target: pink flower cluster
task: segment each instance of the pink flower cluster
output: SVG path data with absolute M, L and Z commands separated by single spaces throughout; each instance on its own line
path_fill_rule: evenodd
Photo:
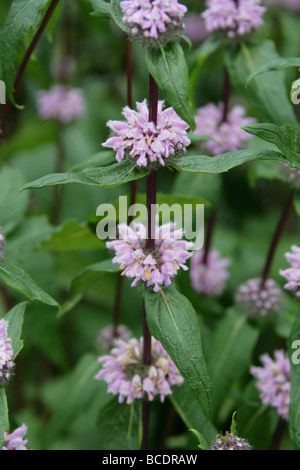
M 108 384 L 108 392 L 119 396 L 119 402 L 130 404 L 135 400 L 147 397 L 150 402 L 157 396 L 161 397 L 159 401 L 163 402 L 166 396 L 172 393 L 171 387 L 182 383 L 183 379 L 174 363 L 158 341 L 152 338 L 152 363 L 146 366 L 143 363 L 143 337 L 138 340 L 133 338 L 126 342 L 120 339 L 116 341 L 115 346 L 112 350 L 110 355 L 104 356 L 99 358 L 99 362 L 103 364 L 103 367 L 95 377 L 97 379 L 104 379 Z
M 174 224 L 168 223 L 156 228 L 155 233 L 155 247 L 153 251 L 149 252 L 146 248 L 147 229 L 142 223 L 132 223 L 130 227 L 125 224 L 119 224 L 119 233 L 120 239 L 105 243 L 107 247 L 115 251 L 115 256 L 112 261 L 119 264 L 121 269 L 123 270 L 122 275 L 134 279 L 131 285 L 136 286 L 138 282 L 142 281 L 147 287 L 152 285 L 155 292 L 159 292 L 162 285 L 170 286 L 172 282 L 171 280 L 177 273 L 180 268 L 187 271 L 186 261 L 192 255 L 188 250 L 192 248 L 193 244 L 182 239 L 183 235 L 182 229 L 174 230 Z
M 10 378 L 11 378 L 14 365 L 13 358 L 14 355 L 12 345 L 12 340 L 7 336 L 8 324 L 7 320 L 1 319 L 0 322 L 0 386 L 5 385 Z
M 174 34 L 178 37 L 178 33 L 182 32 L 184 28 L 183 19 L 187 10 L 186 6 L 181 4 L 176 0 L 127 0 L 120 3 L 123 13 L 123 20 L 125 25 L 129 27 L 133 36 L 148 40 L 153 40 L 152 44 L 163 42 L 174 39 Z
M 258 278 L 254 279 L 250 279 L 239 286 L 235 295 L 235 302 L 246 309 L 251 316 L 264 317 L 272 313 L 279 311 L 283 304 L 283 299 L 282 292 L 280 288 L 273 279 L 267 279 L 262 287 L 262 280 Z
M 292 11 L 296 11 L 294 12 L 300 11 L 300 4 L 299 0 L 264 0 L 265 5 L 269 7 L 281 7 L 289 9 Z
M 292 168 L 289 164 L 284 162 L 280 162 L 279 165 L 280 165 L 280 169 L 284 171 L 283 172 L 287 179 L 287 182 L 293 187 L 299 190 L 300 186 L 300 172 L 297 168 Z
M 72 88 L 70 89 L 62 85 L 56 85 L 49 90 L 44 90 L 39 92 L 37 102 L 39 115 L 43 119 L 52 119 L 57 120 L 63 123 L 68 123 L 82 116 L 85 111 L 85 102 L 81 90 L 77 88 Z
M 290 362 L 286 353 L 282 350 L 276 350 L 274 353 L 274 360 L 267 354 L 265 354 L 260 357 L 263 367 L 252 366 L 250 369 L 251 374 L 258 379 L 256 386 L 260 393 L 260 397 L 263 404 L 271 405 L 272 407 L 276 408 L 277 414 L 286 420 L 288 420 L 290 396 Z
M 0 231 L 0 263 L 3 257 L 3 253 L 5 244 L 5 239 L 2 233 Z M 1 230 L 1 226 L 0 228 Z
M 207 8 L 202 15 L 205 21 L 206 29 L 210 32 L 220 31 L 226 33 L 229 38 L 234 38 L 237 36 L 243 36 L 254 31 L 264 23 L 263 18 L 266 8 L 261 5 L 261 0 L 240 0 L 237 2 L 234 0 L 207 0 Z
M 291 267 L 284 270 L 280 270 L 281 275 L 286 278 L 287 282 L 284 286 L 284 288 L 290 291 L 293 291 L 296 297 L 296 298 L 300 299 L 300 248 L 294 244 L 291 248 L 292 252 L 285 253 L 286 260 L 287 259 L 291 265 Z
M 4 443 L 2 449 L 3 450 L 28 450 L 26 447 L 28 440 L 23 440 L 25 435 L 27 431 L 27 425 L 23 424 L 12 432 L 11 435 L 4 431 Z
M 209 252 L 205 263 L 203 263 L 204 250 L 200 250 L 195 252 L 191 259 L 190 268 L 190 276 L 192 285 L 196 292 L 208 295 L 209 296 L 215 296 L 219 295 L 223 292 L 226 281 L 229 277 L 228 267 L 230 263 L 230 260 L 226 258 L 221 258 L 219 251 L 213 250 Z
M 201 142 L 201 145 L 213 155 L 217 155 L 225 152 L 237 150 L 243 147 L 244 143 L 252 137 L 252 136 L 243 130 L 241 126 L 254 123 L 256 119 L 245 116 L 245 109 L 241 106 L 235 106 L 228 114 L 225 121 L 223 119 L 223 113 L 224 105 L 222 102 L 217 105 L 210 103 L 198 109 L 195 117 L 196 127 L 194 134 L 197 135 L 204 135 L 214 139 Z
M 99 334 L 98 339 L 99 344 L 105 349 L 108 350 L 112 348 L 116 340 L 117 339 L 121 339 L 124 341 L 128 341 L 133 335 L 131 331 L 124 325 L 118 325 L 116 328 L 116 332 L 113 325 L 109 325 L 100 330 Z
M 211 448 L 211 450 L 226 450 L 224 451 L 233 450 L 253 450 L 252 446 L 249 443 L 246 439 L 241 438 L 237 435 L 226 432 L 224 436 L 219 434 L 213 442 Z
M 191 141 L 187 137 L 186 132 L 189 126 L 178 116 L 172 107 L 163 110 L 164 101 L 158 101 L 157 125 L 149 121 L 149 112 L 146 100 L 137 104 L 137 112 L 126 106 L 122 112 L 127 121 L 108 121 L 107 125 L 115 134 L 106 141 L 103 145 L 116 151 L 116 159 L 119 163 L 124 157 L 136 160 L 137 165 L 145 167 L 156 162 L 164 165 L 167 158 L 174 156 L 182 155 L 185 151 L 186 146 L 190 145 Z

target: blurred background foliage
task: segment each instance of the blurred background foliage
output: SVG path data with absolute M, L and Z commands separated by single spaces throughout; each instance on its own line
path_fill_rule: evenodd
M 116 202 L 119 195 L 130 194 L 130 184 L 108 189 L 79 185 L 68 185 L 63 188 L 58 227 L 51 223 L 54 188 L 17 193 L 22 183 L 36 179 L 55 170 L 58 131 L 62 137 L 65 170 L 82 164 L 99 151 L 108 134 L 106 123 L 109 119 L 119 119 L 121 110 L 126 104 L 126 39 L 110 20 L 91 15 L 91 4 L 85 0 L 63 0 L 59 5 L 38 45 L 24 75 L 16 97 L 17 102 L 23 109 L 11 108 L 0 150 L 0 205 L 7 210 L 1 210 L 0 222 L 7 240 L 6 259 L 23 268 L 52 296 L 61 304 L 67 300 L 73 278 L 86 267 L 111 256 L 96 236 L 96 207 L 105 202 Z M 30 448 L 35 449 L 96 449 L 100 448 L 96 417 L 100 407 L 110 400 L 104 383 L 92 379 L 98 369 L 97 358 L 103 352 L 98 342 L 98 335 L 101 328 L 111 323 L 116 291 L 117 273 L 101 273 L 96 276 L 78 304 L 63 316 L 57 316 L 56 308 L 33 302 L 27 307 L 23 328 L 24 347 L 17 360 L 15 376 L 7 391 L 12 429 L 26 421 Z M 180 274 L 176 282 L 181 292 L 189 298 L 199 315 L 205 353 L 209 356 L 211 340 L 227 309 L 231 307 L 234 291 L 242 281 L 260 274 L 281 209 L 290 189 L 284 181 L 256 177 L 255 164 L 246 164 L 222 175 L 194 175 L 161 170 L 158 176 L 158 191 L 162 193 L 188 194 L 205 198 L 218 206 L 217 224 L 212 244 L 231 260 L 230 277 L 225 294 L 219 299 L 203 299 L 192 290 L 188 272 Z M 41 120 L 37 114 L 36 97 L 39 90 L 47 89 L 55 83 L 51 70 L 54 61 L 66 55 L 74 57 L 76 66 L 69 84 L 82 89 L 87 105 L 85 116 L 59 129 L 55 123 Z M 217 431 L 228 429 L 233 408 L 241 407 L 236 423 L 257 448 L 269 445 L 278 419 L 271 408 L 262 414 L 255 430 L 247 428 L 251 416 L 260 406 L 257 394 L 247 372 L 243 372 L 230 387 L 225 401 L 218 411 L 215 422 Z M 154 403 L 151 421 L 151 447 L 164 446 L 168 448 L 196 448 L 195 439 L 169 403 L 165 405 Z M 300 56 L 300 18 L 287 11 L 274 9 L 266 14 L 265 24 L 256 35 L 258 39 L 273 39 L 281 56 Z M 223 91 L 223 65 L 220 52 L 210 55 L 197 78 L 194 91 L 194 108 L 221 100 Z M 297 307 L 287 294 L 284 310 L 276 321 L 262 329 L 251 360 L 257 360 L 260 354 L 285 345 Z M 122 296 L 121 319 L 137 336 L 141 335 L 142 296 L 138 289 L 133 289 L 125 278 Z M 286 266 L 284 254 L 299 237 L 299 207 L 295 206 L 278 247 L 272 268 L 271 276 L 283 286 L 278 269 Z M 133 102 L 140 101 L 148 96 L 148 75 L 142 45 L 133 44 Z M 0 317 L 17 302 L 25 299 L 1 283 Z M 184 44 L 187 61 L 192 72 L 198 42 L 190 48 Z M 4 21 L 12 0 L 0 2 L 0 27 Z M 185 4 L 195 13 L 202 11 L 204 3 L 186 0 Z M 244 97 L 234 92 L 230 104 L 240 103 L 251 111 Z M 288 69 L 286 76 L 287 93 L 295 76 L 295 69 Z M 31 31 L 18 55 L 20 61 L 32 36 Z M 145 180 L 139 180 L 138 193 L 145 194 Z M 286 434 L 281 446 L 288 449 L 291 444 Z M 254 137 L 248 146 L 265 145 Z M 192 152 L 197 152 L 197 144 L 193 144 Z M 264 429 L 263 437 L 257 429 Z

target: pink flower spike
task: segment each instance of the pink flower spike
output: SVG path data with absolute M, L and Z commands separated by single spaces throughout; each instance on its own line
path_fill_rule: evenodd
M 207 0 L 206 4 L 207 6 L 206 10 L 202 13 L 206 28 L 209 33 L 216 32 L 223 32 L 230 39 L 248 34 L 253 32 L 264 23 L 263 18 L 266 8 L 261 5 L 261 0 L 239 0 L 238 4 L 233 0 Z
M 244 143 L 252 137 L 252 136 L 242 129 L 241 127 L 255 122 L 255 118 L 245 117 L 245 109 L 241 106 L 236 106 L 229 112 L 225 121 L 223 121 L 223 110 L 224 106 L 222 102 L 217 105 L 212 103 L 208 104 L 203 107 L 198 109 L 195 117 L 196 127 L 194 134 L 197 135 L 203 135 L 211 138 L 213 140 L 202 141 L 201 145 L 213 155 L 217 155 L 226 152 L 238 150 L 243 147 Z
M 128 27 L 128 31 L 133 37 L 142 41 L 153 47 L 159 47 L 160 44 L 164 44 L 172 40 L 177 39 L 184 29 L 184 16 L 187 11 L 187 7 L 181 4 L 176 0 L 128 0 L 119 2 L 123 13 L 123 18 L 124 24 Z
M 157 123 L 149 122 L 149 113 L 146 99 L 142 102 L 137 103 L 137 112 L 127 107 L 124 108 L 122 113 L 127 121 L 108 121 L 107 126 L 115 133 L 102 144 L 105 147 L 111 148 L 117 153 L 116 158 L 119 163 L 124 158 L 131 159 L 136 162 L 139 167 L 146 167 L 154 164 L 164 166 L 167 159 L 183 155 L 187 147 L 191 142 L 187 137 L 188 124 L 183 121 L 176 113 L 173 108 L 168 108 L 163 110 L 164 101 L 159 101 Z
M 108 392 L 118 396 L 119 403 L 126 402 L 128 405 L 137 399 L 148 398 L 151 402 L 158 395 L 163 402 L 166 396 L 172 393 L 171 386 L 182 384 L 183 380 L 176 366 L 160 343 L 152 337 L 152 346 L 151 344 L 152 357 L 151 364 L 145 366 L 143 362 L 143 337 L 138 340 L 133 338 L 128 341 L 116 340 L 115 346 L 111 351 L 110 356 L 105 356 L 98 359 L 104 366 L 95 377 L 97 380 L 104 379 L 108 385 Z
M 182 231 L 174 230 L 174 224 L 166 224 L 160 227 L 156 226 L 155 241 L 155 247 L 153 252 L 149 253 L 146 248 L 146 228 L 140 224 L 131 223 L 131 228 L 123 224 L 119 226 L 119 231 L 120 239 L 107 242 L 106 246 L 116 252 L 112 263 L 118 263 L 123 271 L 121 274 L 127 277 L 133 279 L 132 287 L 136 286 L 139 282 L 145 283 L 147 287 L 152 285 L 155 292 L 159 292 L 163 285 L 168 286 L 171 284 L 171 279 L 175 277 L 180 268 L 187 270 L 185 263 L 192 256 L 189 251 L 192 247 L 193 243 L 180 239 L 183 235 Z
M 260 359 L 262 363 L 262 367 L 253 366 L 249 369 L 251 373 L 257 380 L 256 386 L 260 393 L 260 398 L 263 404 L 271 406 L 276 409 L 278 415 L 282 417 L 284 420 L 288 420 L 290 396 L 290 362 L 287 353 L 282 350 L 276 350 L 274 353 L 274 360 L 267 354 L 262 355 Z

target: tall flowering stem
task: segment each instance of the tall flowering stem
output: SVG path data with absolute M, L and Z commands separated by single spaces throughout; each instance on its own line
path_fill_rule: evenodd
M 263 288 L 268 278 L 275 252 L 278 244 L 286 222 L 290 213 L 293 203 L 295 192 L 294 187 L 290 192 L 290 194 L 284 206 L 271 243 L 267 257 L 263 270 L 261 278 L 261 287 Z
M 28 63 L 33 52 L 50 19 L 56 7 L 60 0 L 52 0 L 38 29 L 30 44 L 24 57 L 22 61 L 16 76 L 14 80 L 14 94 L 15 94 Z M 7 99 L 7 102 L 4 108 L 2 116 L 0 123 L 0 137 L 2 137 L 4 128 L 6 121 L 11 105 L 11 101 Z
M 155 232 L 156 220 L 155 213 L 152 213 L 152 207 L 154 207 L 156 203 L 156 178 L 157 180 L 156 170 L 152 170 L 146 180 L 146 196 L 147 218 L 147 230 L 148 230 L 146 242 L 146 250 L 153 251 L 155 247 Z M 157 125 L 158 99 L 158 86 L 150 73 L 149 75 L 149 121 Z M 151 364 L 151 335 L 147 324 L 145 304 L 143 306 L 143 333 L 144 343 L 143 357 L 145 366 Z M 150 408 L 150 402 L 146 399 L 143 404 L 142 420 L 143 430 L 141 448 L 141 450 L 146 450 L 147 448 Z

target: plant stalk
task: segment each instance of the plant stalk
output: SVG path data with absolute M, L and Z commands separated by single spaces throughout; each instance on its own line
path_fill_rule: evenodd
M 28 48 L 22 61 L 16 76 L 14 80 L 14 89 L 13 96 L 15 96 L 20 82 L 28 63 L 33 52 L 50 19 L 59 1 L 60 0 L 52 0 L 52 1 L 46 12 L 44 17 L 39 27 Z M 11 100 L 8 99 L 4 108 L 2 116 L 0 123 L 0 137 L 3 137 L 4 128 L 11 105 Z
M 283 230 L 289 215 L 292 208 L 295 193 L 295 189 L 292 189 L 286 202 L 284 206 L 279 220 L 274 233 L 268 253 L 266 261 L 263 270 L 261 278 L 261 288 L 263 288 L 266 281 L 268 279 L 275 252 L 282 234 Z

